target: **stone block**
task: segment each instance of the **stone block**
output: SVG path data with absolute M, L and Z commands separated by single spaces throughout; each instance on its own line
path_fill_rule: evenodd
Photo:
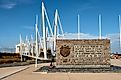
M 57 43 L 56 48 L 56 67 L 59 68 L 79 68 L 94 67 L 109 67 L 110 65 L 110 40 L 108 39 L 94 39 L 90 40 L 86 39 L 80 40 L 65 40 L 65 39 L 63 40 L 59 39 L 55 42 Z

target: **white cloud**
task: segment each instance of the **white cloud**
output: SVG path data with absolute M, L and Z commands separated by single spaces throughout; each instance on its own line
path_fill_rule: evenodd
M 30 30 L 34 30 L 35 27 L 33 26 L 25 26 L 22 28 Z
M 113 34 L 107 34 L 107 37 L 111 39 L 112 41 L 110 42 L 115 42 L 119 41 L 119 33 L 115 33 Z
M 15 7 L 16 5 L 16 3 L 4 3 L 0 5 L 1 8 L 7 9 L 11 9 Z
M 112 34 L 108 34 L 107 36 L 110 38 L 111 42 L 111 51 L 113 52 L 117 52 L 121 53 L 120 41 L 119 37 L 119 33 L 116 33 Z
M 106 38 L 110 39 L 111 45 L 110 44 L 111 50 L 111 52 L 120 52 L 121 54 L 121 50 L 119 46 L 119 33 L 114 33 L 112 34 L 108 34 L 104 36 L 102 36 L 103 39 L 107 39 Z M 90 34 L 82 33 L 80 33 L 80 39 L 98 39 L 99 37 L 100 36 Z M 65 33 L 64 35 L 64 39 L 78 39 L 78 34 L 76 33 Z M 61 38 L 60 36 L 59 38 Z
M 88 34 L 84 33 L 80 33 L 80 37 L 79 35 L 80 39 L 97 39 L 100 38 L 96 35 Z M 76 33 L 65 33 L 64 35 L 64 39 L 78 39 L 78 34 Z M 102 36 L 102 38 L 107 38 L 103 36 Z M 61 37 L 60 36 L 60 38 L 61 38 Z
M 92 3 L 87 3 L 85 4 L 79 8 L 80 11 L 84 11 L 89 9 L 93 9 L 94 7 L 90 4 Z
M 24 4 L 30 4 L 34 2 L 34 0 L 13 0 L 16 2 Z
M 27 4 L 31 4 L 35 2 L 32 0 L 0 0 L 0 8 L 7 9 L 11 9 L 15 7 L 17 5 Z

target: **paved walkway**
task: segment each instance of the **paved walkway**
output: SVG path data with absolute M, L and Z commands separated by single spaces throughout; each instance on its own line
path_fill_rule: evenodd
M 121 80 L 121 73 L 51 73 L 45 74 L 34 72 L 32 72 L 38 69 L 33 66 L 35 65 L 30 65 L 29 68 L 16 74 L 10 76 L 5 78 L 5 79 L 2 80 Z M 114 65 L 119 64 L 117 65 L 121 66 L 121 60 L 111 60 L 112 64 L 116 64 Z M 40 67 L 44 65 L 50 65 L 48 64 L 42 63 L 44 64 L 39 64 L 39 68 Z
M 113 65 L 120 66 L 121 68 L 121 59 L 111 59 L 111 64 Z
M 0 80 L 4 78 L 14 74 L 21 71 L 26 69 L 30 67 L 27 66 L 20 66 L 16 67 L 10 67 L 0 68 Z

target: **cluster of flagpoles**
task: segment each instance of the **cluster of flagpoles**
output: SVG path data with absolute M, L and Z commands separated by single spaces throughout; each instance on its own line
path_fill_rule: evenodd
M 99 32 L 98 30 L 99 34 L 99 39 L 102 39 L 102 23 L 101 18 L 101 14 L 99 14 L 98 23 L 99 21 L 98 26 L 99 24 L 98 28 L 99 26 Z M 80 39 L 80 17 L 78 13 L 77 20 L 78 24 L 77 22 L 78 26 L 77 27 L 78 29 L 77 28 L 78 33 L 78 39 Z
M 98 30 L 99 38 L 97 39 L 102 39 L 102 18 L 101 14 L 99 14 L 98 19 Z M 121 48 L 121 16 L 119 14 L 118 18 L 119 24 L 119 51 Z M 78 34 L 78 39 L 80 39 L 80 35 L 81 37 L 80 32 L 80 18 L 79 13 L 77 18 L 78 26 L 78 30 L 77 28 Z

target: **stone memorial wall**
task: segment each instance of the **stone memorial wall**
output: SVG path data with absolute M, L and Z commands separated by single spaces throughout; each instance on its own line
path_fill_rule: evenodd
M 94 39 L 90 40 L 57 40 L 56 43 L 57 41 L 56 50 L 56 67 L 59 68 L 78 68 L 95 67 L 93 68 L 98 67 L 110 67 L 110 40 L 106 39 Z

